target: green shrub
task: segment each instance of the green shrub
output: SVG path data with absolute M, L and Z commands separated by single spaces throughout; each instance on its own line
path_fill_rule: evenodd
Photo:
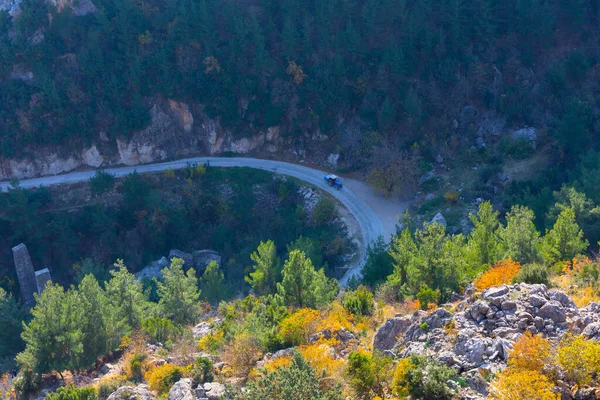
M 205 357 L 197 357 L 194 362 L 191 369 L 190 375 L 193 381 L 194 385 L 196 385 L 207 382 L 211 382 L 213 379 L 213 370 L 214 366 L 211 360 Z
M 329 224 L 337 218 L 337 212 L 335 203 L 330 198 L 322 197 L 316 204 L 312 212 L 312 218 L 314 222 L 317 226 L 321 226 Z
M 431 289 L 431 288 L 426 287 L 420 289 L 416 296 L 420 303 L 423 310 L 427 309 L 429 304 L 433 303 L 437 304 L 440 298 L 440 291 Z
M 543 265 L 537 264 L 527 264 L 522 266 L 520 271 L 518 275 L 513 279 L 513 282 L 518 283 L 522 282 L 529 284 L 542 284 L 549 285 L 549 277 L 548 268 Z
M 359 288 L 354 291 L 347 293 L 342 302 L 344 308 L 351 313 L 357 315 L 372 315 L 374 308 L 373 294 L 364 286 L 360 286 Z
M 27 398 L 29 393 L 36 392 L 39 388 L 42 378 L 40 374 L 34 372 L 30 369 L 25 369 L 20 371 L 19 375 L 13 380 L 13 383 L 15 390 L 20 398 Z
M 391 359 L 383 356 L 379 353 L 372 354 L 365 352 L 351 352 L 348 358 L 348 365 L 345 372 L 349 379 L 349 383 L 359 399 L 370 399 L 374 396 L 383 396 L 387 385 L 389 374 L 388 373 L 392 363 Z
M 130 377 L 135 380 L 138 381 L 142 380 L 145 368 L 145 361 L 147 357 L 146 354 L 141 353 L 137 353 L 130 359 L 128 368 Z
M 142 326 L 143 331 L 149 336 L 150 342 L 156 344 L 160 343 L 165 344 L 176 332 L 176 328 L 170 320 L 166 318 L 154 317 L 143 321 Z
M 98 385 L 97 392 L 98 400 L 105 400 L 120 387 L 125 385 L 126 381 L 125 379 L 119 376 L 115 376 L 109 379 L 101 380 Z
M 340 400 L 344 399 L 339 384 L 333 386 L 329 385 L 327 390 L 323 389 L 318 375 L 302 356 L 298 351 L 293 356 L 291 365 L 279 368 L 272 372 L 261 370 L 260 375 L 257 379 L 249 382 L 245 390 L 235 397 L 238 400 L 263 400 L 314 399 Z
M 507 155 L 516 159 L 524 159 L 530 156 L 534 152 L 533 146 L 529 143 L 527 139 L 523 138 L 514 139 L 514 138 L 508 136 L 501 139 L 500 144 L 500 149 L 503 154 Z
M 92 388 L 75 388 L 72 384 L 67 387 L 62 387 L 57 389 L 56 393 L 49 393 L 46 398 L 48 400 L 97 400 L 96 391 Z
M 90 186 L 90 190 L 93 195 L 99 195 L 107 191 L 114 186 L 115 182 L 115 176 L 103 170 L 98 170 L 93 177 L 89 179 Z
M 401 374 L 397 374 L 395 380 L 394 385 L 402 388 L 406 388 L 413 399 L 431 399 L 444 400 L 453 398 L 454 392 L 448 385 L 448 381 L 457 379 L 457 373 L 454 369 L 443 364 L 437 360 L 424 356 L 418 356 L 416 355 L 411 357 L 409 362 L 404 364 L 404 369 Z

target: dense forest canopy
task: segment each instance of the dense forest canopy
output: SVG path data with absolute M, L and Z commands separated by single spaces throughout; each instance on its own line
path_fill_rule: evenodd
M 587 134 L 593 121 L 590 114 L 599 89 L 585 85 L 588 77 L 597 76 L 598 45 L 599 7 L 597 0 L 511 0 L 496 2 L 489 0 L 412 1 L 408 0 L 293 0 L 217 1 L 211 0 L 149 1 L 111 0 L 95 2 L 96 12 L 77 17 L 67 5 L 59 12 L 43 0 L 23 0 L 16 18 L 0 12 L 0 109 L 2 154 L 16 156 L 21 145 L 56 145 L 72 139 L 89 142 L 102 130 L 115 137 L 143 128 L 150 120 L 143 98 L 155 94 L 202 103 L 209 115 L 222 117 L 222 123 L 243 133 L 249 129 L 284 124 L 289 136 L 310 128 L 329 132 L 338 129 L 340 120 L 357 118 L 364 130 L 377 130 L 408 144 L 416 140 L 436 143 L 447 137 L 454 105 L 469 101 L 498 111 L 514 123 L 536 125 L 550 112 L 550 126 L 559 127 L 557 137 L 568 151 L 576 152 L 595 142 Z M 543 78 L 535 92 L 516 84 L 519 71 L 532 68 Z M 505 86 L 500 94 L 493 84 L 495 71 L 504 73 Z M 33 81 L 6 79 L 16 72 L 33 71 Z M 559 129 L 563 120 L 579 120 L 577 128 Z

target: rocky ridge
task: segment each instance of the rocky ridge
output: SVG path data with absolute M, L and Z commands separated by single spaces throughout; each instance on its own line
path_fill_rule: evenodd
M 512 344 L 526 331 L 547 337 L 559 339 L 566 333 L 582 334 L 588 338 L 600 340 L 600 304 L 593 302 L 583 308 L 578 308 L 570 297 L 558 290 L 548 288 L 544 285 L 530 285 L 521 283 L 490 288 L 478 294 L 471 288 L 466 291 L 466 298 L 455 305 L 448 304 L 431 312 L 418 311 L 408 316 L 399 316 L 389 319 L 379 329 L 374 338 L 373 348 L 393 357 L 404 358 L 414 354 L 429 355 L 458 370 L 468 386 L 461 389 L 460 398 L 477 399 L 488 396 L 488 381 L 484 378 L 505 368 Z

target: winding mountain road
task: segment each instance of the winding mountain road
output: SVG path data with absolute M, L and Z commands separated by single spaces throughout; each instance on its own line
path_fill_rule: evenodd
M 125 176 L 135 171 L 139 173 L 149 173 L 182 168 L 190 164 L 203 164 L 208 162 L 213 167 L 249 167 L 268 171 L 293 177 L 324 189 L 341 202 L 354 217 L 361 232 L 361 242 L 360 255 L 340 280 L 340 284 L 344 287 L 352 276 L 359 275 L 365 258 L 367 245 L 373 242 L 381 235 L 387 240 L 394 233 L 398 215 L 406 209 L 407 204 L 398 200 L 388 199 L 375 193 L 369 186 L 360 181 L 349 179 L 343 179 L 344 188 L 340 191 L 329 188 L 322 178 L 327 172 L 305 166 L 278 161 L 249 158 L 196 157 L 161 163 L 110 168 L 104 170 L 118 177 Z M 89 180 L 95 174 L 96 170 L 90 170 L 22 180 L 18 184 L 24 188 L 76 183 Z M 0 191 L 6 191 L 10 184 L 9 182 L 0 182 Z

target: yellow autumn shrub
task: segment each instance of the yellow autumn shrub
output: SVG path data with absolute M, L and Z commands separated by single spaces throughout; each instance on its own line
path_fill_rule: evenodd
M 199 350 L 211 353 L 216 353 L 223 346 L 225 341 L 224 338 L 224 331 L 218 330 L 199 339 L 197 346 Z
M 527 331 L 514 343 L 513 348 L 509 353 L 508 366 L 520 371 L 528 370 L 541 372 L 544 366 L 549 365 L 553 363 L 553 349 L 551 343 L 546 339 L 539 335 L 534 335 Z
M 298 310 L 280 322 L 279 329 L 280 334 L 285 344 L 289 346 L 296 346 L 307 342 L 312 335 L 318 331 L 318 326 L 320 318 L 319 312 L 312 309 L 304 308 Z
M 402 398 L 408 397 L 411 389 L 407 382 L 407 371 L 411 364 L 410 358 L 404 358 L 399 360 L 395 368 L 394 373 L 392 384 L 392 389 L 395 394 Z
M 551 391 L 553 385 L 547 377 L 536 371 L 530 370 L 520 370 L 509 368 L 498 375 L 496 379 L 491 383 L 490 388 L 491 398 L 499 400 L 560 400 L 560 395 L 556 394 Z
M 317 325 L 317 330 L 320 331 L 326 330 L 335 331 L 341 330 L 342 328 L 348 330 L 352 330 L 353 326 L 353 315 L 349 312 L 338 302 L 333 302 L 328 311 L 322 316 Z
M 588 340 L 581 335 L 574 335 L 568 334 L 563 338 L 559 344 L 557 352 L 557 360 L 559 365 L 563 370 L 567 378 L 580 386 L 591 385 L 596 380 L 600 371 L 600 344 L 593 340 Z
M 517 262 L 509 258 L 509 259 L 497 262 L 493 267 L 489 269 L 473 282 L 474 286 L 479 291 L 495 286 L 512 283 L 513 278 L 517 276 L 522 266 Z
M 161 394 L 167 393 L 173 385 L 183 377 L 183 369 L 178 366 L 170 364 L 164 364 L 154 368 L 146 372 L 145 377 L 151 390 L 157 391 Z
M 320 340 L 315 343 L 301 346 L 299 349 L 302 355 L 310 365 L 314 368 L 318 375 L 324 374 L 325 378 L 331 382 L 340 381 L 342 377 L 344 366 L 344 360 L 336 357 L 335 347 L 340 344 L 338 340 L 332 339 Z

